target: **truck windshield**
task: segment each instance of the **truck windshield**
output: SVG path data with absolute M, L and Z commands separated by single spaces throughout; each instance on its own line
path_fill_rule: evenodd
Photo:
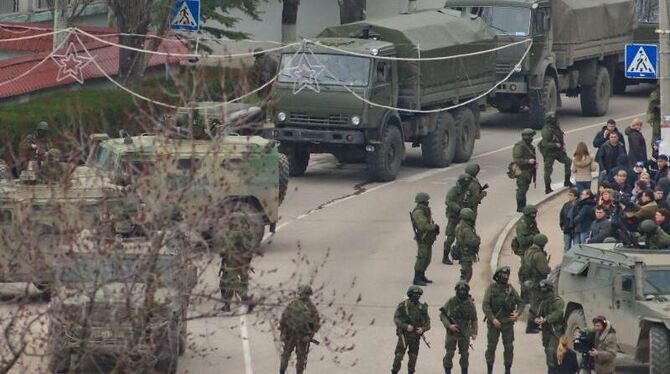
M 500 35 L 526 36 L 529 34 L 531 15 L 531 10 L 527 8 L 507 7 L 473 7 L 470 12 L 479 16 Z
M 670 270 L 666 269 L 667 270 L 647 270 L 645 273 L 645 284 L 644 288 L 645 294 L 658 295 L 670 295 Z
M 116 163 L 117 158 L 116 154 L 110 152 L 110 150 L 103 146 L 98 146 L 96 150 L 95 155 L 92 160 L 93 165 L 89 165 L 92 167 L 95 167 L 99 169 L 107 171 L 111 171 L 114 167 Z
M 328 85 L 367 86 L 369 79 L 371 60 L 367 58 L 343 55 L 304 53 L 297 54 L 284 54 L 281 60 L 279 82 L 284 83 L 294 83 L 303 80 L 315 79 L 319 84 Z
M 655 0 L 636 0 L 636 12 L 638 17 L 638 21 L 644 23 L 658 23 L 658 18 L 659 12 L 658 7 L 659 3 Z

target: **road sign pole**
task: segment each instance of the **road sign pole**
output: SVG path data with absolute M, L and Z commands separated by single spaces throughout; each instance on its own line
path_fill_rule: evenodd
M 660 105 L 662 117 L 670 114 L 670 14 L 669 12 L 670 8 L 668 3 L 670 0 L 659 0 L 659 30 L 656 31 L 659 33 L 659 59 Z

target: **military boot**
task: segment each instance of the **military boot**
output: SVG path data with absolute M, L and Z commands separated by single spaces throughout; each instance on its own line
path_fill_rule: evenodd
M 450 250 L 445 245 L 445 248 L 443 250 L 443 254 L 442 263 L 446 265 L 453 265 L 453 262 L 450 260 L 449 255 Z M 446 242 L 445 243 L 446 245 Z
M 493 363 L 488 363 L 487 361 L 487 374 L 493 374 Z
M 554 192 L 552 188 L 551 189 L 551 185 L 550 183 L 546 183 L 545 186 L 545 194 L 548 194 Z
M 425 274 L 425 270 L 424 272 L 421 272 L 421 277 L 423 282 L 428 283 L 433 283 L 433 281 L 427 278 Z
M 525 198 L 523 199 L 518 199 L 517 202 L 517 212 L 522 212 L 524 207 L 526 206 L 526 200 Z
M 224 302 L 223 305 L 224 306 L 220 309 L 224 312 L 230 312 L 231 310 L 230 304 L 228 302 Z
M 444 368 L 445 372 L 445 374 L 452 374 L 451 368 Z
M 511 374 L 511 368 L 512 364 L 505 364 L 505 374 Z
M 467 366 L 466 368 L 461 367 L 461 374 L 468 374 L 468 370 Z
M 419 286 L 424 286 L 428 285 L 424 282 L 421 276 L 421 272 L 415 271 L 414 279 L 413 280 L 413 284 Z
M 285 374 L 286 372 L 286 370 L 284 369 L 280 369 L 280 373 L 279 371 L 280 374 Z
M 564 186 L 570 188 L 575 187 L 575 184 L 572 183 L 570 179 L 570 175 L 566 175 L 564 182 Z

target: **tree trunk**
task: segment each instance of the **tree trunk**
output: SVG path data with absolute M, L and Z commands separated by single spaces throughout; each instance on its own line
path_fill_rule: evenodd
M 366 19 L 366 0 L 338 0 L 340 7 L 340 23 L 345 24 L 360 21 Z
M 300 0 L 283 0 L 282 19 L 281 35 L 283 43 L 293 42 L 297 40 L 297 17 Z

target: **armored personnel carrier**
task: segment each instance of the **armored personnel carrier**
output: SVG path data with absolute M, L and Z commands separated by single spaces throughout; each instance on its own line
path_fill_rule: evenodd
M 664 374 L 670 371 L 670 250 L 629 249 L 617 244 L 588 244 L 575 246 L 564 255 L 557 280 L 557 291 L 567 304 L 565 310 L 567 333 L 573 335 L 588 327 L 587 321 L 598 315 L 605 315 L 617 331 L 617 336 L 620 349 L 642 363 L 649 363 L 651 374 Z

